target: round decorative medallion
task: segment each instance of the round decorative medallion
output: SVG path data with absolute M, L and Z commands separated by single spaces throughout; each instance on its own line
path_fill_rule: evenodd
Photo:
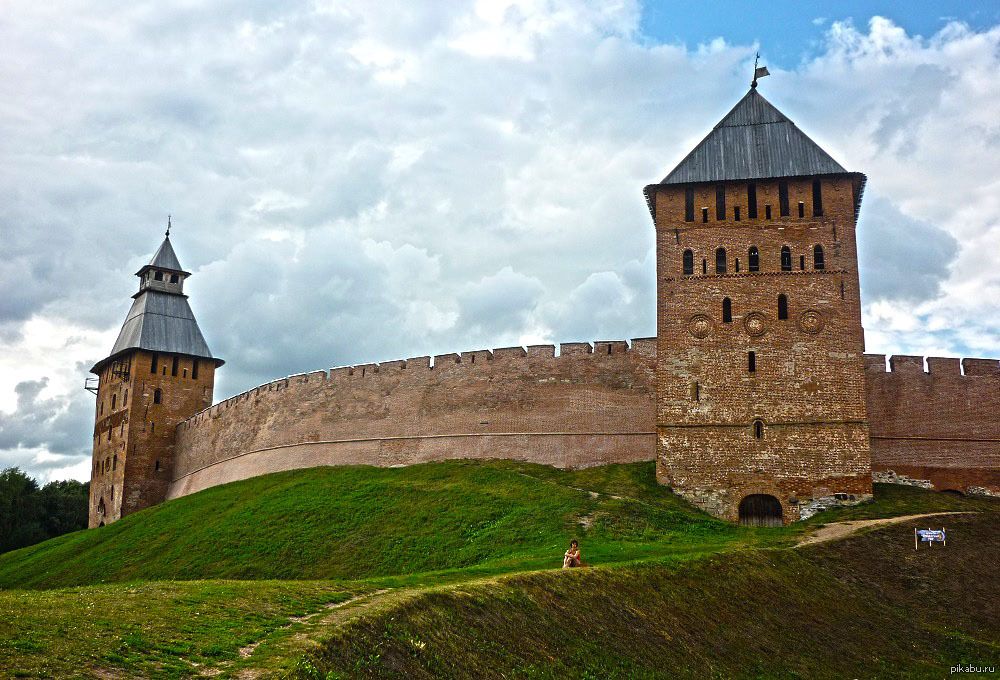
M 689 331 L 695 338 L 704 338 L 711 334 L 714 326 L 710 318 L 702 313 L 691 317 L 688 324 Z
M 818 310 L 807 310 L 801 314 L 798 320 L 798 326 L 802 331 L 813 334 L 818 333 L 824 328 L 825 322 L 823 315 Z
M 756 337 L 764 334 L 766 330 L 766 318 L 761 312 L 751 312 L 744 316 L 744 321 L 743 321 L 745 329 L 748 335 Z

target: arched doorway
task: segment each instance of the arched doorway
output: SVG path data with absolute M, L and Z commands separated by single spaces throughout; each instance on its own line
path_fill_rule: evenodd
M 775 496 L 764 494 L 752 494 L 743 498 L 739 505 L 739 524 L 745 526 L 770 527 L 781 527 L 783 523 L 781 504 Z

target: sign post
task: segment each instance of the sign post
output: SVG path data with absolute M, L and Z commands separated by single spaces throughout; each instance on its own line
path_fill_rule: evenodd
M 940 530 L 928 529 L 919 529 L 914 528 L 914 534 L 915 550 L 917 550 L 920 542 L 927 542 L 931 548 L 934 542 L 941 542 L 946 548 L 946 531 L 943 526 Z

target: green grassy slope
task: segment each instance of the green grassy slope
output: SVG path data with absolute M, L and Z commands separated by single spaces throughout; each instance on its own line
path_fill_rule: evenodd
M 593 562 L 676 553 L 711 551 L 728 544 L 757 541 L 768 532 L 741 530 L 701 514 L 655 483 L 651 464 L 615 466 L 577 473 L 524 464 L 458 461 L 390 469 L 366 467 L 319 468 L 278 473 L 217 487 L 136 513 L 106 527 L 79 532 L 0 556 L 0 587 L 51 587 L 137 580 L 226 578 L 245 579 L 353 578 L 482 567 L 484 572 L 557 566 L 570 537 L 597 538 L 584 557 Z M 643 499 L 618 499 L 571 488 L 580 482 Z
M 667 564 L 523 574 L 501 578 L 498 582 L 433 589 L 393 607 L 347 624 L 298 670 L 303 678 L 405 677 L 618 678 L 942 678 L 954 664 L 996 665 L 1000 657 L 1000 582 L 995 578 L 1000 537 L 995 514 L 947 517 L 950 534 L 948 547 L 913 549 L 912 525 L 928 523 L 916 520 L 851 539 L 800 550 L 776 549 L 732 552 Z
M 242 662 L 239 650 L 262 640 L 273 644 L 299 632 L 289 618 L 324 610 L 324 605 L 346 601 L 353 593 L 328 582 L 278 581 L 195 581 L 96 586 L 40 591 L 0 590 L 0 678 L 19 677 L 48 678 L 175 678 L 197 676 L 206 666 L 222 667 L 238 673 Z
M 456 461 L 398 468 L 344 467 L 289 471 L 220 486 L 142 511 L 102 528 L 74 533 L 0 556 L 0 588 L 44 588 L 142 580 L 363 578 L 436 572 L 439 580 L 558 566 L 569 538 L 580 537 L 586 561 L 596 564 L 669 557 L 689 557 L 729 548 L 777 545 L 791 541 L 804 528 L 748 529 L 724 523 L 694 509 L 655 481 L 653 463 L 605 466 L 576 471 L 505 461 Z M 863 508 L 826 513 L 811 522 L 835 520 L 841 513 L 885 515 L 942 509 L 975 509 L 980 502 L 912 489 L 882 489 L 883 499 Z

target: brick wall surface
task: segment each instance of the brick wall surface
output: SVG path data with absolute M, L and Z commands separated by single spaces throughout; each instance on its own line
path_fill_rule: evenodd
M 177 376 L 173 375 L 173 354 L 158 354 L 156 373 L 152 371 L 153 354 L 138 349 L 122 359 L 128 363 L 128 376 L 112 375 L 113 363 L 103 367 L 99 377 L 90 499 L 90 527 L 110 522 L 127 514 L 164 501 L 174 465 L 176 426 L 212 402 L 215 363 L 199 359 L 198 379 L 193 378 L 193 357 L 178 356 Z M 155 389 L 161 389 L 160 404 L 154 403 Z M 104 513 L 99 511 L 103 499 Z
M 726 183 L 726 220 L 716 220 L 716 184 L 695 186 L 695 221 L 685 221 L 685 187 L 659 187 L 654 195 L 658 279 L 657 454 L 659 479 L 713 514 L 735 521 L 741 499 L 750 494 L 773 494 L 781 503 L 785 522 L 809 514 L 801 509 L 818 499 L 842 495 L 844 502 L 857 502 L 871 496 L 871 484 L 854 214 L 856 186 L 851 176 L 822 178 L 823 216 L 812 215 L 812 178 L 788 181 L 790 215 L 780 216 L 777 181 L 755 183 L 759 216 L 748 219 L 747 182 Z M 693 251 L 694 274 L 682 272 L 685 250 Z M 748 271 L 751 246 L 759 251 L 759 272 Z M 717 270 L 716 249 L 726 249 L 726 273 Z M 778 319 L 778 296 L 786 295 L 788 319 Z M 781 247 L 790 248 L 791 271 L 782 271 Z M 823 269 L 815 268 L 814 246 L 823 247 Z M 732 320 L 724 321 L 723 304 L 729 298 Z M 755 353 L 756 371 L 749 371 L 749 352 Z M 754 420 L 762 422 L 762 437 L 756 438 Z M 703 222 L 702 207 L 708 207 L 708 220 Z M 799 217 L 798 202 L 803 200 L 803 217 Z
M 654 445 L 655 339 L 640 339 L 631 341 L 562 344 L 557 358 L 554 346 L 515 347 L 435 356 L 410 359 L 319 371 L 269 383 L 215 405 L 177 427 L 176 461 L 168 497 L 177 497 L 221 483 L 282 470 L 322 465 L 359 464 L 387 466 L 456 458 L 511 458 L 571 468 L 651 459 Z
M 887 372 L 885 355 L 867 353 L 865 357 L 868 407 L 872 446 L 872 466 L 877 480 L 913 483 L 930 488 L 956 490 L 965 493 L 1000 493 L 1000 361 L 993 359 L 966 359 L 927 357 L 925 373 L 923 357 L 893 355 Z

